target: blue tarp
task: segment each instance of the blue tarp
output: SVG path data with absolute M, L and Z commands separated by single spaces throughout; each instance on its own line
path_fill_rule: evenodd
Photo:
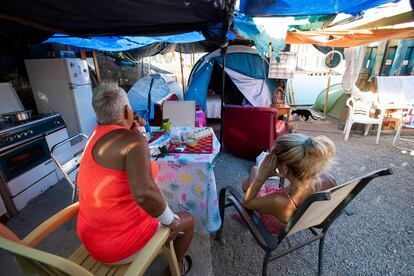
M 322 1 L 308 0 L 279 0 L 275 1 L 263 0 L 240 0 L 239 12 L 249 16 L 291 16 L 314 15 L 320 15 L 344 13 L 348 14 L 355 15 L 362 11 L 387 3 L 395 3 L 401 0 L 326 0 Z
M 234 18 L 234 27 L 238 33 L 246 39 L 253 40 L 257 50 L 258 54 L 263 58 L 265 58 L 265 53 L 269 52 L 269 42 L 273 43 L 272 44 L 272 52 L 268 54 L 270 54 L 270 58 L 274 60 L 278 57 L 280 52 L 286 47 L 285 38 L 273 38 L 263 29 L 258 27 L 253 21 L 251 17 L 247 17 L 243 15 L 239 14 Z
M 77 37 L 73 37 L 57 34 L 42 43 L 58 43 L 82 48 L 86 48 L 104 51 L 126 51 L 146 46 L 155 43 L 163 42 L 172 43 L 188 43 L 201 41 L 205 40 L 204 36 L 198 32 L 191 32 L 182 34 L 167 36 L 150 37 L 140 36 L 120 36 L 98 37 L 83 38 Z

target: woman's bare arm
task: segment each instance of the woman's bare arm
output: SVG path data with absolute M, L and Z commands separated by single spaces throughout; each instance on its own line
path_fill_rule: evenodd
M 248 207 L 249 202 L 255 198 L 260 189 L 268 178 L 276 175 L 277 161 L 276 157 L 273 153 L 269 153 L 265 158 L 259 168 L 256 177 L 250 176 L 255 178 L 249 186 L 247 190 L 244 199 L 243 203 Z M 255 173 L 256 170 L 252 169 L 250 173 Z M 244 187 L 248 186 L 245 182 L 243 185 Z
M 277 192 L 261 197 L 256 197 L 259 191 L 269 177 L 276 175 L 281 176 L 276 170 L 277 166 L 277 159 L 275 155 L 271 153 L 265 157 L 259 169 L 257 167 L 253 167 L 251 171 L 251 176 L 250 180 L 245 181 L 242 185 L 243 188 L 247 188 L 243 202 L 243 206 L 246 208 L 265 213 L 275 216 L 280 221 L 284 223 L 288 221 L 295 210 L 290 201 L 284 194 Z
M 281 193 L 276 192 L 262 197 L 256 197 L 252 199 L 248 202 L 242 204 L 246 209 L 250 209 L 264 213 L 272 215 L 277 218 L 280 222 L 285 223 L 288 221 L 293 214 L 295 210 L 292 205 L 289 199 L 285 198 Z
M 129 140 L 126 145 L 125 152 L 126 159 L 125 164 L 125 168 L 128 178 L 131 192 L 135 200 L 147 213 L 153 217 L 157 217 L 161 215 L 165 208 L 166 204 L 163 196 L 154 182 L 151 169 L 150 160 L 150 154 L 147 142 L 144 136 L 140 135 L 133 135 L 133 137 L 129 137 Z
M 249 185 L 244 197 L 243 204 L 246 208 L 248 208 L 249 204 L 252 200 L 256 198 L 258 192 L 265 182 L 266 180 L 255 178 L 251 184 Z

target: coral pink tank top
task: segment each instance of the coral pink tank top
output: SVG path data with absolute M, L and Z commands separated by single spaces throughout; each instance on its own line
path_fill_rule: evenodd
M 96 127 L 91 136 L 85 149 L 80 165 L 78 177 L 79 197 L 79 212 L 77 226 L 77 232 L 80 239 L 85 247 L 92 257 L 99 261 L 107 263 L 117 262 L 132 255 L 141 249 L 151 238 L 154 234 L 158 226 L 158 222 L 141 208 L 135 201 L 131 193 L 126 172 L 106 168 L 96 163 L 93 157 L 92 152 L 94 146 L 99 139 L 106 134 L 114 130 L 123 128 L 124 127 L 113 125 L 104 125 Z M 156 177 L 157 171 L 156 163 L 151 160 L 151 166 L 154 178 Z

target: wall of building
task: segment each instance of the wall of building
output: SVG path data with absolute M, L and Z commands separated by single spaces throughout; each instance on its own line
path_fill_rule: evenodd
M 371 76 L 378 76 L 413 75 L 414 73 L 413 67 L 414 63 L 414 40 L 390 40 L 388 41 L 383 41 L 370 44 L 366 46 L 366 55 L 369 55 L 371 48 L 376 48 L 376 57 L 370 60 L 365 57 L 357 84 L 360 89 L 364 91 L 370 90 L 370 82 L 369 80 Z M 376 62 L 372 69 L 372 62 Z M 404 70 L 405 66 L 408 70 Z

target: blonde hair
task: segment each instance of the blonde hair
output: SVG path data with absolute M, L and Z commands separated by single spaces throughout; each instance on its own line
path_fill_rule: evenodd
M 336 151 L 334 143 L 328 138 L 324 136 L 311 137 L 301 134 L 290 134 L 281 137 L 277 140 L 275 146 L 271 152 L 276 155 L 278 163 L 286 165 L 293 176 L 301 180 L 313 178 L 317 178 L 318 174 L 328 168 L 331 162 L 332 157 L 335 155 Z

